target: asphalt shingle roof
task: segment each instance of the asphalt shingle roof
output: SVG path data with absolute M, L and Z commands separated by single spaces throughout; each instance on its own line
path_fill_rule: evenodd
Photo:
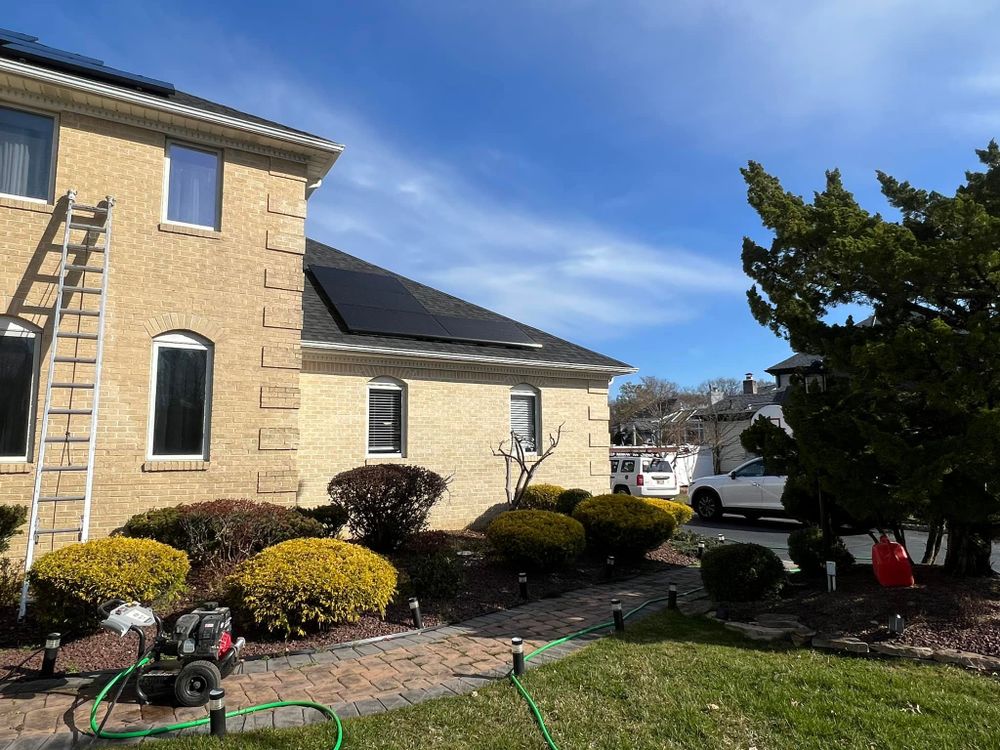
M 822 368 L 824 358 L 820 355 L 796 353 L 786 359 L 776 364 L 766 368 L 766 372 L 773 374 L 780 372 L 784 372 L 804 370 L 818 370 Z
M 486 356 L 521 361 L 587 366 L 619 368 L 624 371 L 633 370 L 629 365 L 554 336 L 372 264 L 314 240 L 307 240 L 303 266 L 314 265 L 385 275 L 397 278 L 431 314 L 479 319 L 515 322 L 533 341 L 541 344 L 541 348 L 529 348 L 352 333 L 347 330 L 330 308 L 308 273 L 304 277 L 302 342 L 333 343 L 396 349 L 410 352 Z

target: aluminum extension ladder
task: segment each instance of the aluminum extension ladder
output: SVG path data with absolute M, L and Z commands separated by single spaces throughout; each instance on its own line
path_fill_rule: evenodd
M 52 541 L 74 534 L 77 541 L 87 541 L 89 532 L 102 361 L 114 197 L 108 196 L 104 205 L 84 205 L 76 202 L 76 191 L 70 190 L 67 195 L 66 217 L 59 268 L 41 433 L 35 466 L 35 476 L 29 520 L 25 567 L 26 574 L 34 560 L 37 547 L 43 538 Z M 28 581 L 26 575 L 19 603 L 19 619 L 25 616 L 28 600 Z

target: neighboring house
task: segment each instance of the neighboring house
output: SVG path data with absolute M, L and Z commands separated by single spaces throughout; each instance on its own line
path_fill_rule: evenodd
M 418 462 L 455 478 L 436 524 L 463 525 L 503 498 L 503 464 L 488 449 L 514 429 L 535 432 L 539 442 L 564 423 L 562 444 L 540 478 L 599 489 L 607 483 L 608 380 L 632 368 L 527 327 L 517 327 L 535 348 L 350 333 L 303 273 L 303 263 L 389 273 L 305 239 L 306 205 L 344 148 L 332 141 L 177 91 L 169 84 L 133 75 L 40 46 L 29 36 L 0 31 L 0 334 L 0 502 L 30 503 L 40 475 L 36 553 L 117 528 L 132 514 L 153 507 L 229 496 L 286 504 L 323 502 L 325 483 L 339 470 L 373 461 Z M 70 189 L 79 203 L 101 207 L 113 196 L 110 232 L 72 230 L 63 298 L 56 300 Z M 415 283 L 403 282 L 431 312 L 496 321 L 501 317 Z M 61 314 L 43 473 L 38 462 L 57 304 Z M 104 211 L 91 212 L 93 226 L 104 226 Z M 92 435 L 91 420 L 95 396 L 101 398 Z M 24 553 L 26 536 L 20 535 L 12 552 Z M 369 294 L 368 305 L 386 307 L 385 300 Z

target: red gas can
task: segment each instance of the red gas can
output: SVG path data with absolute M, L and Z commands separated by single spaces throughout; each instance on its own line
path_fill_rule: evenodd
M 889 541 L 886 535 L 882 535 L 878 543 L 872 546 L 872 562 L 875 575 L 879 583 L 885 587 L 908 587 L 914 585 L 914 580 L 911 562 L 905 549 L 901 544 Z

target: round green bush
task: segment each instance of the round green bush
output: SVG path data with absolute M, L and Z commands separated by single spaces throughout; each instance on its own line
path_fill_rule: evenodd
M 809 526 L 790 532 L 788 539 L 788 548 L 789 556 L 805 575 L 816 576 L 825 574 L 825 564 L 828 559 L 836 562 L 839 571 L 853 564 L 855 559 L 841 538 L 835 537 L 832 541 L 829 557 L 823 551 L 823 535 L 820 528 L 813 526 Z
M 96 606 L 106 601 L 116 598 L 157 606 L 173 603 L 183 590 L 190 563 L 185 553 L 153 540 L 111 537 L 68 546 L 44 555 L 35 562 L 28 575 L 35 598 L 35 610 L 44 620 L 83 626 L 94 622 L 97 617 Z
M 175 548 L 187 551 L 187 536 L 181 524 L 182 507 L 175 506 L 154 509 L 131 516 L 120 530 L 123 537 L 151 539 Z
M 582 523 L 585 529 L 588 545 L 598 552 L 612 554 L 620 558 L 639 557 L 669 540 L 677 524 L 670 513 L 652 506 L 644 500 L 626 495 L 607 494 L 593 497 L 580 502 L 573 513 L 573 517 Z
M 290 540 L 268 548 L 240 564 L 234 574 L 227 579 L 229 600 L 234 608 L 269 633 L 285 635 L 303 635 L 338 623 L 355 622 L 366 612 L 377 612 L 382 616 L 396 589 L 398 572 L 385 558 L 359 545 L 334 539 L 305 538 Z
M 455 598 L 464 585 L 465 579 L 465 570 L 462 560 L 452 551 L 440 551 L 429 555 L 413 555 L 400 558 L 398 563 L 407 576 L 409 593 L 421 600 L 450 600 Z
M 701 563 L 701 576 L 707 592 L 715 602 L 737 602 L 756 601 L 774 597 L 779 593 L 785 580 L 785 571 L 782 562 L 772 550 L 757 544 L 733 544 L 719 546 L 706 550 Z
M 578 488 L 571 488 L 565 490 L 558 495 L 556 506 L 556 510 L 567 515 L 571 515 L 579 503 L 586 499 L 592 497 L 592 493 L 586 490 Z
M 486 531 L 487 538 L 497 552 L 511 565 L 538 570 L 551 570 L 566 566 L 578 558 L 585 548 L 586 540 L 583 526 L 577 521 L 565 515 L 551 511 L 535 510 L 517 510 L 502 513 L 491 522 Z
M 307 518 L 314 520 L 321 524 L 325 532 L 325 536 L 336 539 L 348 521 L 348 511 L 340 505 L 329 503 L 312 508 L 295 508 L 298 512 Z
M 667 512 L 672 515 L 675 521 L 675 527 L 678 528 L 689 522 L 693 516 L 693 510 L 689 505 L 671 500 L 651 498 L 643 498 L 645 502 L 654 507 Z
M 518 509 L 555 511 L 557 508 L 558 498 L 565 489 L 555 484 L 530 484 L 523 490 Z

